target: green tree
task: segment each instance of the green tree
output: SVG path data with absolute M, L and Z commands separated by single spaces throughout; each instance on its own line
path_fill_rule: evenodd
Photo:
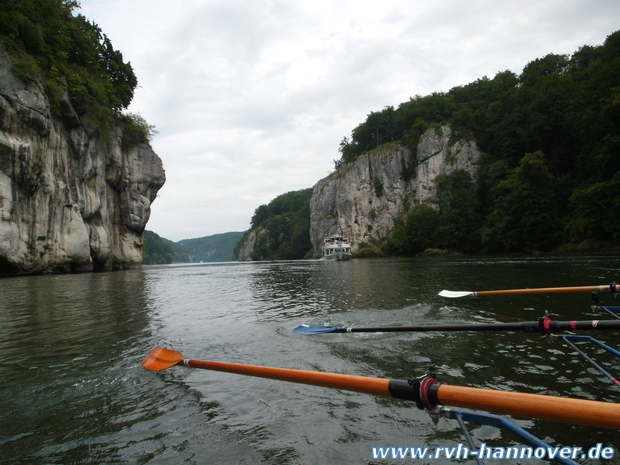
M 89 21 L 81 15 L 73 16 L 73 11 L 80 7 L 78 2 L 65 0 L 3 0 L 0 18 L 0 38 L 4 48 L 13 56 L 13 71 L 24 81 L 33 81 L 39 77 L 43 78 L 53 112 L 58 116 L 60 101 L 66 85 L 73 106 L 80 115 L 88 113 L 94 116 L 108 129 L 114 118 L 120 116 L 122 110 L 129 106 L 138 82 L 130 63 L 125 63 L 121 52 L 114 49 L 110 40 L 95 23 Z
M 382 248 L 387 254 L 409 256 L 418 254 L 428 248 L 435 247 L 439 240 L 440 215 L 438 211 L 432 207 L 426 204 L 421 204 L 416 207 L 403 219 L 397 219 L 391 235 L 386 240 Z
M 620 239 L 620 222 L 616 213 L 616 207 L 620 198 L 620 170 L 608 181 L 600 182 L 586 188 L 577 190 L 571 195 L 570 201 L 574 208 L 575 213 L 567 228 L 572 242 L 577 243 L 584 241 L 595 241 L 602 242 L 614 247 Z
M 562 196 L 556 180 L 548 170 L 544 154 L 540 151 L 524 155 L 519 167 L 510 171 L 508 177 L 495 187 L 497 198 L 494 210 L 488 218 L 485 241 L 492 248 L 498 247 L 509 252 L 522 251 L 549 250 L 560 243 L 563 220 L 562 216 L 567 199 Z
M 251 228 L 240 241 L 234 251 L 237 257 L 241 246 L 245 242 L 252 231 L 262 231 L 258 235 L 256 243 L 250 257 L 253 260 L 292 260 L 304 258 L 312 249 L 309 232 L 310 228 L 310 214 L 309 203 L 312 192 L 311 188 L 283 194 L 272 200 L 269 204 L 260 206 L 256 209 L 251 221 Z
M 470 174 L 464 170 L 457 170 L 448 176 L 440 175 L 435 179 L 437 190 L 437 198 L 440 215 L 439 232 L 440 242 L 434 245 L 438 248 L 443 248 L 465 252 L 474 252 L 480 249 L 481 241 L 482 216 L 480 210 L 480 204 L 476 196 L 475 184 Z
M 334 160 L 334 164 L 336 169 L 338 169 L 347 164 L 356 160 L 360 152 L 357 143 L 350 141 L 347 137 L 343 137 L 338 150 L 342 157 L 338 160 Z
M 269 209 L 267 205 L 263 204 L 256 208 L 255 212 L 251 220 L 251 228 L 254 229 L 258 228 L 262 222 L 269 218 L 270 212 L 269 214 Z

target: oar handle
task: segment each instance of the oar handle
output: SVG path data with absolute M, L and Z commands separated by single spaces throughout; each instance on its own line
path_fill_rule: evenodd
M 564 330 L 616 330 L 620 329 L 620 320 L 595 320 L 573 321 L 554 321 L 548 318 L 541 319 L 543 333 L 547 334 L 560 332 Z
M 505 414 L 591 426 L 615 429 L 620 429 L 620 404 L 569 398 L 515 392 L 497 391 L 485 389 L 438 384 L 430 386 L 429 393 L 430 398 L 438 403 L 451 406 L 484 410 L 496 413 Z

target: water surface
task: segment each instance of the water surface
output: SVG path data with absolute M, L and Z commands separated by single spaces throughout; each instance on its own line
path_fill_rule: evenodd
M 590 310 L 590 295 L 582 294 L 445 299 L 436 295 L 441 290 L 480 290 L 605 284 L 618 278 L 619 257 L 539 257 L 435 258 L 211 264 L 155 267 L 111 273 L 20 277 L 0 280 L 0 463 L 62 464 L 77 463 L 200 464 L 208 463 L 325 464 L 392 463 L 372 460 L 372 447 L 401 446 L 453 446 L 464 440 L 456 422 L 442 418 L 436 426 L 426 413 L 407 402 L 330 389 L 179 367 L 156 373 L 141 368 L 140 361 L 157 345 L 181 351 L 188 358 L 405 379 L 424 374 L 430 364 L 437 366 L 441 382 L 467 386 L 512 390 L 617 402 L 620 391 L 564 344 L 532 333 L 393 333 L 298 335 L 291 330 L 301 323 L 341 326 L 369 326 L 449 323 L 534 321 L 548 311 L 555 320 L 607 318 Z M 590 447 L 599 442 L 620 449 L 619 432 L 516 417 L 513 421 L 551 444 Z M 494 447 L 519 444 L 511 434 L 490 427 L 469 425 L 474 440 Z M 593 348 L 586 350 L 614 374 L 619 374 L 619 362 Z M 617 348 L 617 332 L 590 334 Z M 601 294 L 601 304 L 615 305 L 611 294 Z M 619 457 L 609 461 L 584 463 L 620 463 Z

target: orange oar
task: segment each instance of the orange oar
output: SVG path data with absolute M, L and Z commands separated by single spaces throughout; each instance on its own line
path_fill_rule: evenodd
M 538 294 L 561 293 L 594 292 L 607 292 L 620 293 L 620 285 L 614 283 L 606 285 L 590 286 L 566 287 L 545 288 L 523 289 L 504 290 L 482 291 L 456 291 L 442 290 L 439 294 L 439 296 L 450 298 L 457 298 L 471 296 L 471 297 L 482 296 L 513 295 L 518 294 Z
M 417 382 L 341 374 L 216 362 L 184 359 L 180 352 L 162 348 L 156 348 L 141 362 L 144 367 L 153 371 L 160 371 L 175 365 L 180 364 L 188 367 L 219 371 L 345 390 L 412 401 L 430 408 L 437 404 L 483 410 L 493 413 L 506 414 L 606 428 L 620 429 L 620 404 L 524 393 L 444 385 L 427 376 Z
M 392 397 L 389 390 L 389 380 L 387 379 L 330 373 L 266 367 L 207 361 L 183 359 L 182 353 L 164 348 L 155 348 L 142 362 L 142 366 L 152 371 L 160 371 L 178 364 L 190 367 L 238 374 L 320 386 L 359 392 L 376 395 Z

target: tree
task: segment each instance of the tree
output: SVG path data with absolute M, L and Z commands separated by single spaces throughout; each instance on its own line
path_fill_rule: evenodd
M 400 219 L 396 220 L 392 233 L 383 246 L 383 248 L 388 254 L 397 255 L 415 255 L 431 247 L 436 247 L 439 241 L 438 232 L 439 234 L 440 216 L 439 212 L 432 207 L 426 204 L 420 204 L 409 213 L 404 220 Z
M 304 258 L 312 249 L 312 245 L 310 241 L 310 212 L 309 203 L 312 192 L 312 188 L 289 192 L 281 195 L 272 200 L 269 204 L 260 206 L 256 209 L 251 221 L 251 230 L 246 233 L 239 243 L 243 243 L 251 231 L 261 230 L 250 258 L 254 260 L 291 260 Z M 239 252 L 238 247 L 235 253 Z
M 487 220 L 486 239 L 487 245 L 494 244 L 509 252 L 522 251 L 549 250 L 560 243 L 564 209 L 561 205 L 566 204 L 566 200 L 559 191 L 555 178 L 549 173 L 544 154 L 539 152 L 526 154 L 518 167 L 510 171 L 507 178 L 495 187 L 497 198 L 495 208 Z
M 480 205 L 476 196 L 475 185 L 469 172 L 462 170 L 457 170 L 449 176 L 440 175 L 434 180 L 437 187 L 437 198 L 440 215 L 439 232 L 440 243 L 436 244 L 436 247 L 467 252 L 474 252 L 480 249 L 481 242 L 480 235 L 482 223 L 482 216 L 480 212 Z
M 251 220 L 251 228 L 254 229 L 258 228 L 262 222 L 266 220 L 269 216 L 269 209 L 267 205 L 263 204 L 256 208 L 255 212 Z
M 150 265 L 161 264 L 168 264 L 172 263 L 174 253 L 170 244 L 163 239 L 157 234 L 146 229 L 143 234 L 143 239 L 144 243 L 143 248 L 143 258 L 142 263 Z
M 3 45 L 13 57 L 13 70 L 23 81 L 33 81 L 38 78 L 43 79 L 53 112 L 57 115 L 60 101 L 67 85 L 72 105 L 79 114 L 90 113 L 98 118 L 104 129 L 130 105 L 138 82 L 130 63 L 125 63 L 121 52 L 114 49 L 111 42 L 98 26 L 80 15 L 73 16 L 73 11 L 79 7 L 78 2 L 67 0 L 31 0 L 26 2 L 18 0 L 3 0 L 0 18 L 0 35 Z
M 568 225 L 570 236 L 573 242 L 588 241 L 586 240 L 604 242 L 614 246 L 620 238 L 620 224 L 616 210 L 620 193 L 620 170 L 608 181 L 598 183 L 586 188 L 577 190 L 570 196 L 570 202 L 574 207 L 575 215 Z
M 353 162 L 357 158 L 359 154 L 359 150 L 357 144 L 351 141 L 347 137 L 343 137 L 338 150 L 342 157 L 338 160 L 334 160 L 335 169 L 338 169 L 347 164 Z

